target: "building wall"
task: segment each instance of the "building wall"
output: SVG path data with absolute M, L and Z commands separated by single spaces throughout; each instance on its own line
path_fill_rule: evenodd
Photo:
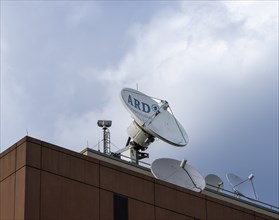
M 277 219 L 272 217 L 205 195 L 198 193 L 154 179 L 153 177 L 136 172 L 131 169 L 115 165 L 104 160 L 92 158 L 30 137 L 26 137 L 0 155 L 0 219 L 100 219 L 114 219 L 114 195 L 122 195 L 128 199 L 128 219 L 183 219 L 190 220 L 205 219 L 209 220 L 226 219 L 249 219 L 254 220 Z

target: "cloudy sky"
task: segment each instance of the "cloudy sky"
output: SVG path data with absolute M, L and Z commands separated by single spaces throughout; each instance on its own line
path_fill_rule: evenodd
M 102 131 L 96 124 L 98 119 L 112 119 L 111 136 L 112 152 L 124 147 L 127 139 L 126 129 L 133 120 L 120 102 L 120 90 L 125 87 L 136 88 L 151 96 L 163 99 L 168 101 L 176 117 L 187 131 L 190 141 L 185 148 L 177 148 L 158 140 L 149 147 L 150 158 L 145 161 L 151 163 L 155 158 L 167 157 L 179 159 L 185 158 L 205 176 L 210 173 L 216 174 L 224 180 L 226 189 L 231 189 L 225 177 L 226 172 L 232 172 L 244 178 L 253 172 L 255 187 L 261 201 L 279 206 L 278 111 L 278 1 L 157 1 L 139 1 L 135 2 L 123 1 L 1 1 L 1 152 L 26 135 L 44 140 L 78 152 L 87 146 L 94 147 L 102 138 Z

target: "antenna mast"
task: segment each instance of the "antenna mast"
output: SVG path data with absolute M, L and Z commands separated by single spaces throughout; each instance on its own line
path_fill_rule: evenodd
M 98 126 L 103 128 L 103 152 L 108 155 L 112 154 L 111 153 L 110 148 L 110 133 L 108 128 L 111 126 L 112 122 L 113 121 L 107 120 L 98 120 L 98 123 L 97 121 Z
M 104 153 L 109 155 L 111 154 L 110 149 L 110 133 L 108 128 L 104 127 L 103 129 L 103 133 L 104 141 L 103 139 L 104 145 Z

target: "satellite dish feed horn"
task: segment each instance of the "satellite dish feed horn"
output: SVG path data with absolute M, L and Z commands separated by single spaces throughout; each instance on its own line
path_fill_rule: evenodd
M 200 189 L 200 191 L 204 190 L 200 188 L 195 182 L 192 177 L 192 174 L 194 173 L 189 173 L 189 171 L 188 171 L 186 166 L 187 160 L 183 159 L 180 164 L 180 167 L 186 172 L 193 184 L 197 189 Z

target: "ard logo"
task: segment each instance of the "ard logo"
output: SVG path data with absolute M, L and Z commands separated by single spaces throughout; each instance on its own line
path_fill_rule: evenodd
M 152 110 L 154 112 L 156 112 L 159 108 L 160 107 L 156 104 L 152 104 L 151 106 L 148 104 L 144 102 L 137 100 L 139 99 L 133 98 L 130 94 L 128 97 L 128 101 L 129 105 L 130 105 L 136 109 L 143 112 L 148 113 Z

